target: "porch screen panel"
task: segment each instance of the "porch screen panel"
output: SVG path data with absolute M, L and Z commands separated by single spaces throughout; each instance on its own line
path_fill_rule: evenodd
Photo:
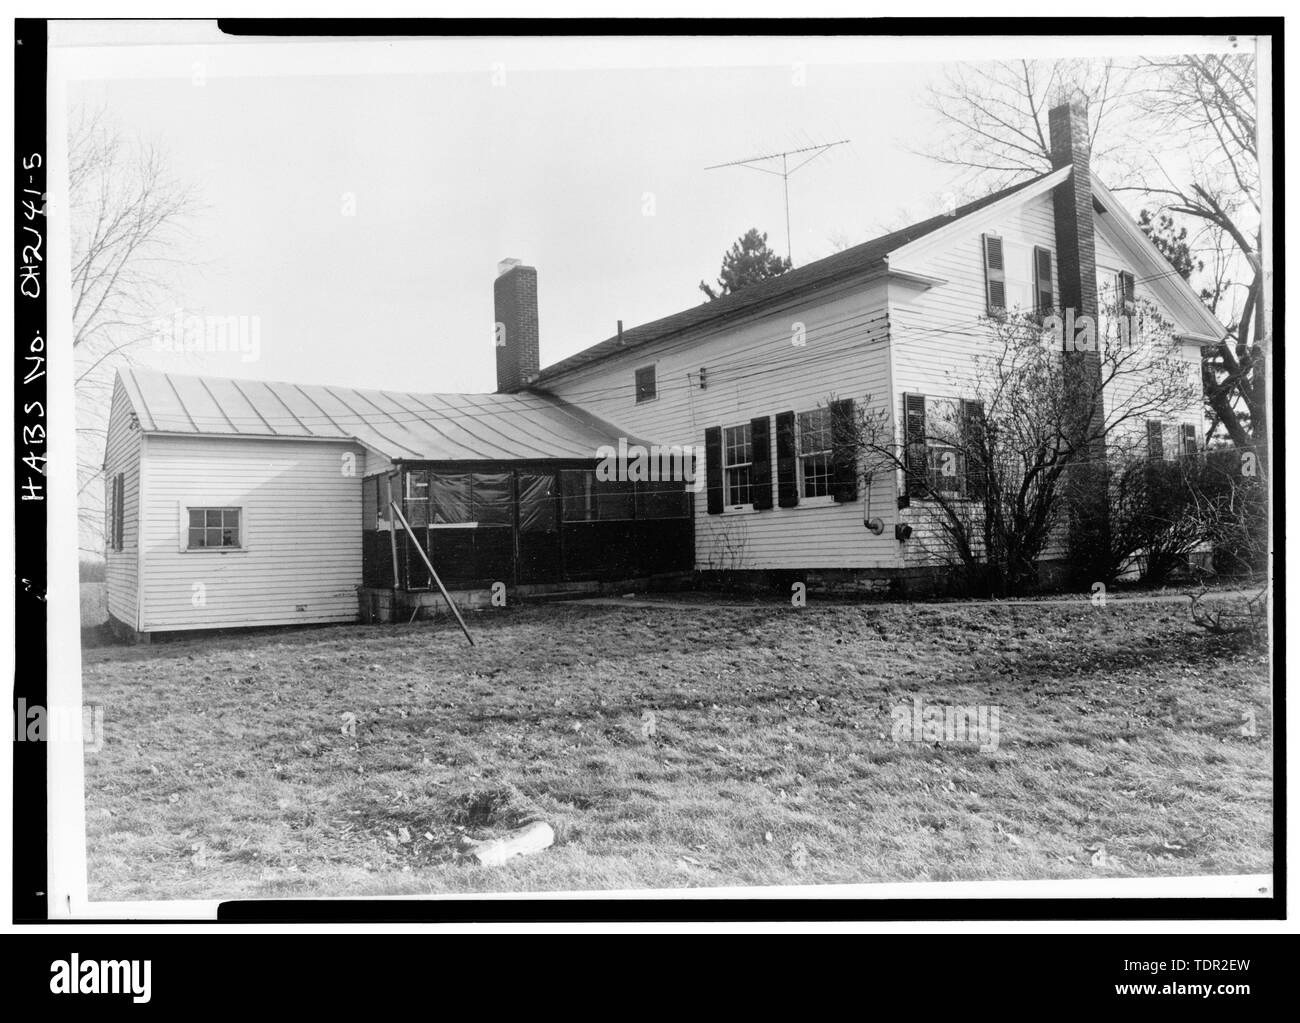
M 472 520 L 481 526 L 488 525 L 513 526 L 513 482 L 511 472 L 490 474 L 476 473 L 472 475 Z
M 518 544 L 518 581 L 527 584 L 559 581 L 563 576 L 557 503 L 558 479 L 555 473 L 534 473 L 520 472 L 517 477 L 519 529 Z
M 448 474 L 432 472 L 429 475 L 429 502 L 430 506 L 429 523 L 436 524 L 466 523 L 474 521 L 471 512 L 471 474 Z
M 414 530 L 424 527 L 429 522 L 429 472 L 422 470 L 411 470 L 407 472 L 404 511 L 407 521 Z
M 519 498 L 519 523 L 521 532 L 549 532 L 557 529 L 557 520 L 555 496 L 556 490 L 556 480 L 554 474 L 536 474 L 520 473 L 518 478 Z

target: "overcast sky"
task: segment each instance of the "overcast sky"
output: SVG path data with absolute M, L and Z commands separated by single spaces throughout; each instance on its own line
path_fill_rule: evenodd
M 934 61 L 883 62 L 878 44 L 867 63 L 852 63 L 852 40 L 795 41 L 755 60 L 715 38 L 697 59 L 672 40 L 644 41 L 645 58 L 580 69 L 560 51 L 605 53 L 604 40 L 533 42 L 530 61 L 488 39 L 409 43 L 376 54 L 375 43 L 336 45 L 328 61 L 274 43 L 248 48 L 238 61 L 200 50 L 109 52 L 106 76 L 69 85 L 69 103 L 101 107 L 122 132 L 153 144 L 201 202 L 185 255 L 196 267 L 176 280 L 175 301 L 158 312 L 256 316 L 260 321 L 260 357 L 253 363 L 222 353 L 199 357 L 140 351 L 141 362 L 175 371 L 426 391 L 493 390 L 492 285 L 498 260 L 512 256 L 538 267 L 543 366 L 614 334 L 617 319 L 629 327 L 697 304 L 699 279 L 714 280 L 723 250 L 751 225 L 765 231 L 779 252 L 787 247 L 781 178 L 741 167 L 705 171 L 706 165 L 849 138 L 789 178 L 795 264 L 830 254 L 836 237 L 855 243 L 939 211 L 951 197 L 952 171 L 915 153 L 938 130 L 924 91 L 943 66 Z M 739 57 L 742 66 L 722 66 L 718 55 Z

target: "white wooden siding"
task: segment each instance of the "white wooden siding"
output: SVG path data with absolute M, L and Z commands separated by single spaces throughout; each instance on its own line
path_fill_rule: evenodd
M 972 397 L 976 355 L 989 351 L 993 333 L 983 319 L 987 313 L 982 235 L 986 233 L 1002 237 L 1009 308 L 1033 309 L 1033 248 L 1044 245 L 1053 251 L 1053 283 L 1059 291 L 1053 206 L 1050 191 L 1006 208 L 967 218 L 959 228 L 931 241 L 923 239 L 909 255 L 906 269 L 943 280 L 929 289 L 897 280 L 891 285 L 890 304 L 895 388 L 895 415 L 901 423 L 903 393 L 924 394 L 928 399 Z M 935 565 L 949 561 L 947 546 L 938 528 L 939 514 L 934 503 L 915 498 L 899 517 L 914 529 L 913 537 L 902 546 L 908 566 Z
M 1177 321 L 1152 285 L 1150 272 L 1135 268 L 1126 260 L 1112 236 L 1107 217 L 1097 217 L 1096 256 L 1099 305 L 1115 302 L 1115 277 L 1123 269 L 1135 274 L 1135 299 L 1153 305 L 1166 320 Z M 1157 417 L 1165 423 L 1165 453 L 1169 454 L 1178 438 L 1181 423 L 1195 423 L 1198 434 L 1198 445 L 1202 446 L 1208 426 L 1201 397 L 1200 344 L 1195 342 L 1184 342 L 1180 347 L 1185 377 L 1194 398 L 1185 405 L 1170 408 L 1166 414 Z M 1132 374 L 1120 378 L 1104 395 L 1107 418 L 1115 418 L 1123 410 L 1134 406 L 1142 382 Z M 1145 419 L 1129 422 L 1113 439 L 1116 444 L 1130 446 L 1135 453 L 1145 453 Z
M 365 452 L 356 443 L 153 435 L 148 440 L 144 526 L 143 630 L 150 631 L 309 623 L 356 620 L 358 610 L 356 588 L 361 582 L 361 481 L 365 474 Z M 244 509 L 241 525 L 247 550 L 184 551 L 183 514 L 186 506 L 234 506 Z M 345 454 L 353 457 L 352 475 L 345 474 Z M 203 604 L 196 607 L 196 584 L 202 584 Z
M 574 371 L 548 384 L 552 392 L 654 443 L 704 445 L 705 428 L 741 425 L 756 417 L 813 410 L 833 396 L 888 408 L 888 336 L 884 281 L 850 283 L 824 295 L 728 325 L 725 329 L 679 336 Z M 893 535 L 897 494 L 892 474 L 883 474 L 870 489 L 870 516 L 881 516 L 889 525 L 879 538 L 864 528 L 864 487 L 857 502 L 708 515 L 705 491 L 695 497 L 696 567 L 747 570 L 776 569 L 898 567 L 898 544 Z M 634 370 L 655 363 L 657 398 L 636 404 Z M 770 451 L 775 502 L 777 472 L 775 419 L 771 420 Z M 804 345 L 793 345 L 798 323 L 803 325 Z M 699 389 L 700 368 L 706 368 L 707 388 Z
M 109 525 L 112 502 L 112 480 L 118 472 L 124 476 L 122 547 L 121 551 L 114 551 L 112 531 L 106 528 L 105 540 L 107 608 L 112 617 L 134 629 L 138 627 L 137 590 L 138 580 L 140 468 L 141 433 L 131 427 L 132 406 L 121 381 L 117 380 L 114 387 L 106 436 L 106 447 L 103 480 L 105 499 L 105 524 Z
M 912 392 L 934 397 L 971 397 L 975 355 L 986 347 L 993 333 L 980 319 L 986 315 L 986 302 L 982 234 L 995 234 L 1003 238 L 1009 307 L 1032 308 L 1033 246 L 1046 246 L 1053 252 L 1053 281 L 1056 294 L 1060 288 L 1052 197 L 1049 191 L 1012 206 L 974 215 L 940 236 L 916 243 L 908 254 L 907 270 L 945 281 L 928 289 L 896 279 L 890 286 L 890 312 L 895 393 L 894 414 L 901 423 L 903 393 Z M 938 529 L 937 509 L 931 501 L 915 500 L 900 516 L 916 530 L 904 549 L 908 565 L 936 564 L 948 560 L 946 544 Z M 1105 217 L 1096 218 L 1096 257 L 1100 275 L 1126 269 L 1135 274 L 1137 296 L 1154 302 L 1165 317 L 1177 322 L 1149 283 L 1142 279 L 1151 272 L 1121 255 Z M 1188 377 L 1199 395 L 1199 346 L 1190 342 L 1181 347 Z M 1042 555 L 1045 559 L 1065 556 L 1066 529 L 1063 522 Z M 1203 436 L 1205 424 L 1199 400 L 1176 413 L 1177 422 L 1196 421 Z M 1130 397 L 1138 382 L 1131 378 L 1106 396 L 1109 410 Z M 1144 430 L 1143 423 L 1134 423 L 1134 430 Z

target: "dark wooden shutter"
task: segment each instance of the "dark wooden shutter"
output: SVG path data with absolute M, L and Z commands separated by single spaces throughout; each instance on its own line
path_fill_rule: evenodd
M 1052 251 L 1045 247 L 1034 247 L 1034 264 L 1036 307 L 1038 312 L 1043 315 L 1051 313 L 1055 306 L 1055 299 L 1052 274 Z
M 982 236 L 984 257 L 986 284 L 987 310 L 990 315 L 1000 315 L 1006 310 L 1005 272 L 1002 239 L 997 236 L 986 234 Z
M 105 535 L 106 549 L 111 550 L 116 550 L 116 517 L 117 495 L 117 476 L 115 475 L 109 478 L 109 492 L 106 496 L 105 514 L 106 522 L 106 531 Z
M 797 458 L 795 424 L 795 413 L 791 411 L 777 414 L 776 420 L 777 467 L 778 489 L 778 505 L 783 508 L 796 507 L 799 502 L 797 475 Z
M 1182 453 L 1186 456 L 1195 456 L 1198 450 L 1198 439 L 1197 435 L 1198 431 L 1195 424 L 1188 423 L 1184 423 L 1181 428 L 1182 432 Z
M 771 451 L 770 418 L 765 416 L 751 419 L 752 463 L 751 473 L 752 489 L 752 507 L 756 510 L 765 510 L 773 508 Z
M 705 430 L 706 491 L 707 499 L 707 513 L 712 515 L 721 513 L 724 505 L 723 484 L 723 456 L 721 427 L 710 427 Z
M 113 501 L 114 505 L 113 518 L 113 545 L 115 550 L 120 551 L 124 546 L 124 474 L 118 473 L 114 478 L 114 488 Z
M 854 399 L 841 399 L 830 403 L 832 442 L 832 495 L 835 502 L 851 502 L 857 500 L 857 457 L 858 441 Z
M 983 458 L 986 454 L 984 408 L 982 400 L 964 400 L 960 402 L 961 425 L 963 446 L 962 458 L 964 465 L 964 492 L 967 497 L 983 500 L 987 489 L 987 466 Z
M 904 394 L 904 458 L 906 482 L 906 493 L 908 497 L 924 497 L 927 492 L 928 456 L 926 441 L 926 397 L 920 394 Z
M 1155 461 L 1163 461 L 1163 424 L 1157 420 L 1147 420 L 1146 424 L 1147 436 L 1147 450 L 1149 459 Z
M 1120 312 L 1125 315 L 1133 315 L 1136 309 L 1135 294 L 1135 279 L 1133 274 L 1127 271 L 1121 271 L 1118 275 L 1118 289 L 1121 306 Z

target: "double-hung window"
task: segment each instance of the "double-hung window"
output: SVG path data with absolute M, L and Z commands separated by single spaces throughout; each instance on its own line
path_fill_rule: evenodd
M 739 426 L 725 428 L 724 433 L 724 484 L 727 506 L 752 505 L 752 473 L 753 453 L 751 425 L 746 424 Z
M 811 411 L 799 413 L 797 424 L 797 444 L 800 487 L 800 496 L 805 499 L 828 497 L 832 494 L 833 472 L 833 447 L 830 408 L 822 408 Z

